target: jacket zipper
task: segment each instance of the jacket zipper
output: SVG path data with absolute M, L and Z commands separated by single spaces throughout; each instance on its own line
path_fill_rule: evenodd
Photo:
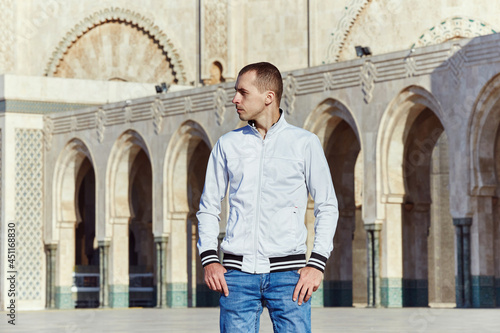
M 265 143 L 264 139 L 260 138 L 262 146 L 261 151 L 260 162 L 259 173 L 258 186 L 257 209 L 256 222 L 254 226 L 254 258 L 255 256 L 254 263 L 254 274 L 256 274 L 257 265 L 258 243 L 258 235 L 260 220 L 260 205 L 261 197 L 262 177 L 263 167 L 264 161 Z

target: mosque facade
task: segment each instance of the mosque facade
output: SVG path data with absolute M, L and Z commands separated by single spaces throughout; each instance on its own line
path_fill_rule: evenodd
M 251 62 L 270 61 L 283 71 L 284 89 L 281 105 L 287 121 L 315 133 L 323 145 L 339 202 L 340 217 L 332 251 L 321 288 L 313 295 L 313 306 L 430 307 L 486 308 L 500 306 L 500 175 L 500 37 L 496 23 L 500 8 L 491 1 L 474 1 L 325 0 L 261 1 L 253 0 L 131 1 L 0 0 L 0 303 L 3 311 L 14 301 L 19 310 L 42 309 L 217 306 L 217 296 L 205 286 L 197 249 L 197 212 L 210 150 L 221 135 L 246 124 L 239 121 L 232 102 L 234 81 L 240 68 Z M 314 202 L 308 204 L 305 223 L 309 231 L 308 246 L 313 245 Z M 219 238 L 224 238 L 228 204 L 224 201 Z M 365 54 L 356 54 L 356 46 L 364 47 Z

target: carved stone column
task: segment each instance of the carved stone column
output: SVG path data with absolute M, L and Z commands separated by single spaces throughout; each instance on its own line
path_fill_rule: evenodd
M 371 224 L 366 224 L 365 227 L 367 234 L 367 299 L 368 307 L 381 307 L 380 279 L 380 232 L 382 228 L 382 224 L 378 223 L 373 223 Z
M 109 302 L 108 279 L 108 270 L 109 262 L 108 264 L 109 254 L 109 250 L 110 242 L 106 240 L 98 242 L 99 250 L 99 263 L 100 281 L 99 300 L 100 308 L 109 308 Z
M 56 260 L 57 244 L 45 244 L 46 258 L 46 277 L 47 275 L 46 282 L 46 308 L 51 309 L 56 308 L 55 299 L 56 290 L 55 286 L 56 272 Z
M 168 236 L 161 236 L 159 237 L 155 237 L 157 263 L 156 264 L 156 289 L 157 297 L 156 308 L 167 308 L 167 292 L 166 269 L 166 252 L 168 241 Z
M 454 218 L 453 223 L 455 227 L 456 241 L 456 260 L 457 264 L 456 287 L 456 303 L 458 308 L 468 308 L 472 307 L 471 269 L 470 238 L 470 227 L 472 224 L 472 218 Z

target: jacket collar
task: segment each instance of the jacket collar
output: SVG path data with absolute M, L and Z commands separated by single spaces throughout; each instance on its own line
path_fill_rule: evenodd
M 273 124 L 266 134 L 266 138 L 273 135 L 275 133 L 276 133 L 286 126 L 287 123 L 285 119 L 283 110 L 280 107 L 279 111 L 280 113 L 280 117 L 277 122 Z M 261 136 L 257 129 L 253 120 L 249 120 L 251 121 L 248 121 L 248 125 L 252 128 L 254 133 L 256 133 L 259 137 Z

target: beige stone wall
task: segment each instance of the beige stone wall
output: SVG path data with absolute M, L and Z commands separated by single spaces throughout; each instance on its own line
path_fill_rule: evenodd
M 235 78 L 239 69 L 248 62 L 267 61 L 275 63 L 281 70 L 286 71 L 356 58 L 354 45 L 369 46 L 373 54 L 379 54 L 439 43 L 450 39 L 488 34 L 497 29 L 496 20 L 497 7 L 493 2 L 484 0 L 469 3 L 464 1 L 447 0 L 424 2 L 389 0 L 338 0 L 248 1 L 238 0 L 174 1 L 149 0 L 139 4 L 128 0 L 110 1 L 88 1 L 36 0 L 26 1 L 2 0 L 2 33 L 6 42 L 0 52 L 0 71 L 28 75 L 54 75 L 54 68 L 49 67 L 53 62 L 83 60 L 77 57 L 95 47 L 87 34 L 95 34 L 101 29 L 108 30 L 95 22 L 97 17 L 109 23 L 114 20 L 124 30 L 103 43 L 106 47 L 97 51 L 94 58 L 80 64 L 83 69 L 74 64 L 76 77 L 87 78 L 92 69 L 100 68 L 101 73 L 93 73 L 95 79 L 109 79 L 115 77 L 109 72 L 114 66 L 130 70 L 125 79 L 151 83 L 163 79 L 161 75 L 144 75 L 144 72 L 165 72 L 165 68 L 147 62 L 154 49 L 147 45 L 148 39 L 156 37 L 169 44 L 168 51 L 182 70 L 185 83 L 196 83 L 210 78 L 210 71 L 214 62 L 222 64 L 222 76 L 230 80 Z M 135 23 L 144 28 L 143 40 L 128 41 L 137 31 L 132 28 Z M 120 65 L 109 63 L 112 52 L 119 54 Z M 74 43 L 76 47 L 69 54 L 64 54 Z M 163 67 L 170 62 L 165 57 Z M 84 51 L 76 52 L 78 47 Z

